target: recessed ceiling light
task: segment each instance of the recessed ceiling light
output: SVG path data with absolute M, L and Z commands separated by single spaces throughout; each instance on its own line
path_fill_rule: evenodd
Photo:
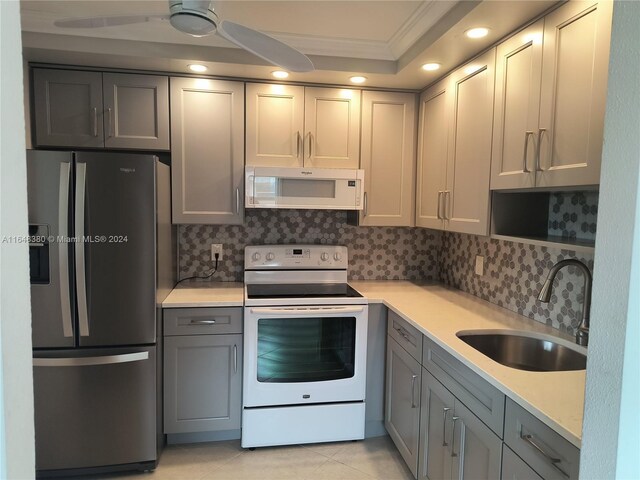
M 273 77 L 280 79 L 284 79 L 288 77 L 289 75 L 289 73 L 285 71 L 273 71 L 272 74 Z
M 465 35 L 469 38 L 475 39 L 482 38 L 488 35 L 489 31 L 489 29 L 484 27 L 476 27 L 478 28 L 473 28 L 466 31 L 465 30 Z
M 364 83 L 367 79 L 366 77 L 362 76 L 352 76 L 351 78 L 350 76 L 350 81 L 353 83 L 359 84 Z
M 437 70 L 442 66 L 438 63 L 427 63 L 423 65 L 422 66 L 421 68 L 426 71 L 433 71 Z
M 200 64 L 192 64 L 188 65 L 188 67 L 191 71 L 195 72 L 200 73 L 207 71 L 209 69 L 205 66 Z

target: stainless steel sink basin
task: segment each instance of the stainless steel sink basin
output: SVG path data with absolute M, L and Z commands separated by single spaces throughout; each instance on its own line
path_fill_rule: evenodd
M 466 332 L 462 331 L 457 334 L 460 339 L 469 345 L 495 361 L 509 367 L 522 370 L 541 372 L 564 371 L 582 370 L 586 368 L 586 355 L 576 350 L 546 338 L 538 338 L 527 336 L 524 332 L 502 333 L 488 333 Z

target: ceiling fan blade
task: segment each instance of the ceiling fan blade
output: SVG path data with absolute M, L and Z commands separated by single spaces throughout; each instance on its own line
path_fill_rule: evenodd
M 223 21 L 218 27 L 217 32 L 222 36 L 233 43 L 267 61 L 292 72 L 308 72 L 314 70 L 314 66 L 310 59 L 305 55 L 284 43 L 258 31 L 249 28 L 242 25 L 227 21 Z
M 56 20 L 54 23 L 55 26 L 63 28 L 96 28 L 116 26 L 143 23 L 149 22 L 155 20 L 166 20 L 170 17 L 166 15 L 131 15 L 127 16 L 93 17 L 68 19 L 62 20 Z

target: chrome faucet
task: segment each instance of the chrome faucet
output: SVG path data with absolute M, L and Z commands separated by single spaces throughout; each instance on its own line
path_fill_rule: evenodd
M 584 283 L 583 292 L 584 296 L 583 303 L 582 318 L 576 333 L 576 344 L 583 346 L 588 346 L 590 311 L 592 284 L 592 276 L 587 266 L 583 263 L 574 259 L 567 259 L 559 262 L 552 267 L 548 275 L 538 296 L 538 300 L 544 303 L 549 303 L 551 297 L 551 293 L 553 282 L 557 274 L 563 267 L 573 265 L 581 270 L 584 278 Z

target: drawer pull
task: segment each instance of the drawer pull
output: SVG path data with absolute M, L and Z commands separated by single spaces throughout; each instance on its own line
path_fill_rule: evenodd
M 443 439 L 442 446 L 445 447 L 449 445 L 446 441 L 446 424 L 447 414 L 452 409 L 448 407 L 444 407 L 443 410 Z
M 545 451 L 534 439 L 532 435 L 526 434 L 521 433 L 520 438 L 531 445 L 533 447 L 544 457 L 549 461 L 554 468 L 558 470 L 561 474 L 567 478 L 570 478 L 569 474 L 568 474 L 557 465 L 561 462 L 561 459 L 554 457 Z
M 191 320 L 190 323 L 190 325 L 212 325 L 216 323 L 216 321 L 214 320 Z
M 409 335 L 400 327 L 401 328 L 395 328 L 395 329 L 402 337 L 408 341 L 412 340 L 411 339 Z

